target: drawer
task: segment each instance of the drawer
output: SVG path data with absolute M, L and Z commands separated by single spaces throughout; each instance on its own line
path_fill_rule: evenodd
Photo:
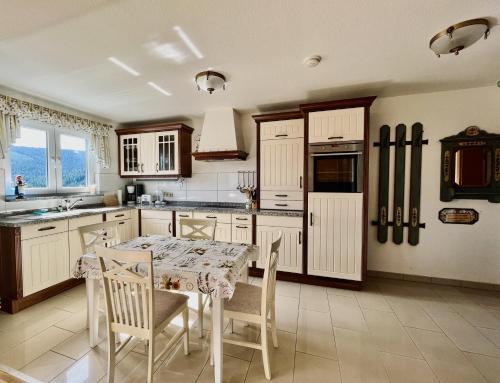
M 252 215 L 250 214 L 233 214 L 232 217 L 232 223 L 235 224 L 252 224 Z
M 260 199 L 263 200 L 284 200 L 299 201 L 303 201 L 304 196 L 303 192 L 299 191 L 261 191 L 260 194 Z
M 152 210 L 141 209 L 141 218 L 150 219 L 172 220 L 173 213 L 172 211 Z
M 193 212 L 192 212 L 178 211 L 180 212 L 176 212 L 176 219 L 177 223 L 181 218 L 193 218 Z
M 123 211 L 109 213 L 106 213 L 106 221 L 120 221 L 130 219 L 131 213 L 130 215 L 130 210 L 127 210 Z
M 98 214 L 96 215 L 95 215 L 83 217 L 71 219 L 69 221 L 69 229 L 70 231 L 75 230 L 79 229 L 78 228 L 94 224 L 102 223 L 103 221 L 103 216 L 102 214 Z
M 223 213 L 219 213 L 199 212 L 194 212 L 193 217 L 193 218 L 202 219 L 210 218 L 213 219 L 215 218 L 218 224 L 221 223 L 226 223 L 230 224 L 231 222 L 231 214 Z
M 68 220 L 61 220 L 57 221 L 53 221 L 41 224 L 22 226 L 21 229 L 21 240 L 24 240 L 39 237 L 55 234 L 63 232 L 68 231 Z
M 232 243 L 239 243 L 252 244 L 252 224 L 247 224 L 237 223 L 232 225 L 232 234 L 231 239 Z
M 260 125 L 260 139 L 262 140 L 294 138 L 304 137 L 304 119 L 292 119 L 290 120 L 282 120 L 278 121 L 262 122 Z
M 261 200 L 260 203 L 260 208 L 263 209 L 286 210 L 303 210 L 303 202 L 302 200 L 298 201 L 293 201 L 285 200 L 287 201 L 279 200 Z
M 263 216 L 257 215 L 257 226 L 273 226 L 278 227 L 299 228 L 303 228 L 303 217 L 276 216 Z

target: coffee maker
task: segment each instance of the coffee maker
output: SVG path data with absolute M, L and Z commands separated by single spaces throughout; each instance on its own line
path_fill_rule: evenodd
M 125 188 L 125 193 L 126 197 L 127 205 L 134 205 L 137 203 L 138 197 L 140 200 L 140 198 L 144 192 L 144 185 L 142 184 L 130 184 L 132 185 L 127 185 Z

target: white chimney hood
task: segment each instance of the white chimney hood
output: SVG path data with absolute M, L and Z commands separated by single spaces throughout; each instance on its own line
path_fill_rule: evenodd
M 248 154 L 243 149 L 243 141 L 240 129 L 240 119 L 238 114 L 233 108 L 224 108 L 220 109 L 207 111 L 204 118 L 198 151 L 193 153 L 195 160 L 208 161 L 233 160 L 245 160 Z

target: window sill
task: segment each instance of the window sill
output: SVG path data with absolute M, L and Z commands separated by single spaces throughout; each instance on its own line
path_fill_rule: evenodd
M 35 194 L 25 195 L 23 199 L 16 199 L 16 195 L 5 195 L 5 202 L 10 203 L 14 203 L 18 202 L 38 200 L 57 199 L 69 198 L 86 197 L 96 197 L 104 196 L 104 193 L 53 193 L 49 194 Z

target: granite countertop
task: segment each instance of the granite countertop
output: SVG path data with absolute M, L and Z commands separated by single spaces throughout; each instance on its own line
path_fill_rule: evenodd
M 244 214 L 249 214 L 275 216 L 280 216 L 303 217 L 303 211 L 257 209 L 259 210 L 247 210 L 240 204 L 210 204 L 206 205 L 199 203 L 193 205 L 183 204 L 168 204 L 164 206 L 142 205 L 107 207 L 91 205 L 81 205 L 68 212 L 59 212 L 52 210 L 43 215 L 37 215 L 33 214 L 33 210 L 16 210 L 0 214 L 0 226 L 9 227 L 17 227 L 81 217 L 133 209 L 161 210 L 166 211 L 199 211 L 213 213 Z

